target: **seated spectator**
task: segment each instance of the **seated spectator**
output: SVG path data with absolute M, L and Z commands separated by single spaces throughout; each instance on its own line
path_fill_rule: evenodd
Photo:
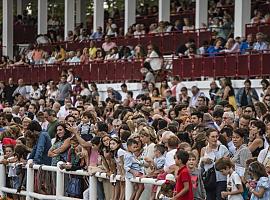
M 209 42 L 208 41 L 204 41 L 202 45 L 198 50 L 198 54 L 203 55 L 204 53 L 205 55 L 209 46 Z
M 133 30 L 131 25 L 129 28 L 128 26 L 128 30 L 126 34 L 125 35 L 126 38 L 132 38 L 134 35 Z
M 97 54 L 96 42 L 92 40 L 90 42 L 89 54 L 89 58 L 90 60 L 94 60 L 96 58 Z
M 74 36 L 73 31 L 69 30 L 71 31 L 68 31 L 68 34 L 66 38 L 65 37 L 65 41 L 74 41 Z
M 118 47 L 117 49 L 117 47 L 113 47 L 113 49 L 112 47 L 109 53 L 109 54 L 106 55 L 104 60 L 109 61 L 114 61 L 119 59 Z
M 256 41 L 258 41 L 254 43 L 253 50 L 260 51 L 269 49 L 268 48 L 268 44 L 266 43 L 264 37 L 266 36 L 262 33 L 260 32 L 256 34 Z
M 183 32 L 188 32 L 192 30 L 194 31 L 195 28 L 194 25 L 190 24 L 190 22 L 189 18 L 184 18 L 184 21 Z
M 102 49 L 107 53 L 105 54 L 108 54 L 110 50 L 114 47 L 116 47 L 116 43 L 111 41 L 111 37 L 108 35 L 105 36 L 105 41 L 102 45 Z
M 78 39 L 80 42 L 89 40 L 89 37 L 87 33 L 87 30 L 83 28 L 83 29 L 80 30 L 80 34 L 78 38 Z
M 183 27 L 180 20 L 176 20 L 174 24 L 173 30 L 174 29 L 176 31 L 182 31 L 183 29 Z
M 134 49 L 134 56 L 135 60 L 140 61 L 138 60 L 143 60 L 145 57 L 145 51 L 142 45 L 138 44 Z
M 247 52 L 245 51 L 249 51 L 253 49 L 253 38 L 252 34 L 248 34 L 246 39 L 243 39 L 240 44 L 240 50 L 241 54 L 243 54 Z
M 83 52 L 80 58 L 80 63 L 84 64 L 88 64 L 89 62 L 89 55 L 88 50 L 89 49 L 85 48 L 84 47 Z
M 72 58 L 71 56 L 71 60 L 70 58 L 69 63 L 80 63 L 80 60 L 81 54 L 80 50 L 77 50 L 76 55 L 74 55 L 75 53 L 74 51 L 72 55 L 74 56 Z
M 176 55 L 181 56 L 183 56 L 190 46 L 190 45 L 195 44 L 195 40 L 190 38 L 186 43 L 177 47 L 176 51 Z
M 44 52 L 41 48 L 40 45 L 37 45 L 33 52 L 32 58 L 34 62 L 34 64 L 43 64 L 44 62 Z
M 158 27 L 156 23 L 154 23 L 150 25 L 149 28 L 149 32 L 147 33 L 152 34 L 158 33 L 157 32 L 157 27 Z
M 124 46 L 120 49 L 119 54 L 119 58 L 125 60 L 129 60 L 130 61 L 133 57 L 133 56 L 129 47 L 128 46 Z
M 240 44 L 233 39 L 234 38 L 229 38 L 225 46 L 226 49 L 225 49 L 220 52 L 231 53 L 235 53 L 239 52 L 240 49 L 239 45 Z
M 137 24 L 135 27 L 135 30 L 133 34 L 134 36 L 134 38 L 138 38 L 144 35 L 145 33 L 145 31 L 141 29 L 141 24 Z
M 215 46 L 209 46 L 208 50 L 207 48 L 207 53 L 211 55 L 209 56 L 214 56 L 218 53 L 221 52 L 222 48 L 223 50 L 222 43 L 221 39 L 217 39 L 215 42 Z
M 103 61 L 106 53 L 102 50 L 104 49 L 99 49 L 101 48 L 97 49 L 96 54 L 96 58 L 93 60 L 98 61 Z
M 1 59 L 0 68 L 5 68 L 7 65 L 8 61 L 7 56 L 2 56 Z
M 150 65 L 147 61 L 146 63 L 145 61 L 144 66 L 141 70 L 141 72 L 145 78 L 144 77 L 144 81 L 148 82 L 148 83 L 152 82 L 150 83 L 155 83 L 155 78 L 152 72 L 152 70 Z
M 97 29 L 97 31 L 92 33 L 90 37 L 91 40 L 98 40 L 98 41 L 102 39 L 103 38 L 102 27 L 99 26 Z
M 160 21 L 156 30 L 158 34 L 159 33 L 163 33 L 166 32 L 166 27 L 164 22 L 162 21 Z

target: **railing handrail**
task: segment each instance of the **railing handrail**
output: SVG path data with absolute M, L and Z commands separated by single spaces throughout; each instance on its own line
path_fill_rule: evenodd
M 64 174 L 71 174 L 81 176 L 89 176 L 89 189 L 91 185 L 90 200 L 96 200 L 97 198 L 96 187 L 97 189 L 97 178 L 109 179 L 106 173 L 101 172 L 97 172 L 93 175 L 92 175 L 86 171 L 81 170 L 73 171 L 68 171 L 60 169 L 60 165 L 64 162 L 60 162 L 55 166 L 37 165 L 35 164 L 31 166 L 32 160 L 29 160 L 26 166 L 26 176 L 27 178 L 26 191 L 22 191 L 18 194 L 16 189 L 6 187 L 6 183 L 5 176 L 0 176 L 0 195 L 4 196 L 4 193 L 8 193 L 20 195 L 25 196 L 27 200 L 31 200 L 32 198 L 41 199 L 72 200 L 77 198 L 64 196 Z M 56 172 L 56 195 L 47 195 L 41 194 L 34 192 L 33 188 L 34 182 L 34 170 L 40 170 L 45 171 Z M 126 198 L 127 200 L 133 189 L 131 182 L 136 183 L 150 184 L 160 186 L 166 181 L 162 180 L 159 180 L 151 178 L 144 178 L 136 177 L 129 180 L 125 178 L 126 186 Z M 2 164 L 0 164 L 0 174 L 5 174 L 6 167 Z M 120 175 L 118 175 L 114 178 L 119 181 L 119 180 L 123 181 Z M 113 176 L 115 175 L 110 175 Z

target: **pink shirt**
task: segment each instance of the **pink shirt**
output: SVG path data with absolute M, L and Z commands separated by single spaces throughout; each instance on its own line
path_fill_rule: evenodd
M 116 47 L 116 43 L 114 42 L 106 43 L 105 41 L 102 45 L 102 47 L 106 53 L 107 52 L 111 50 L 109 49 L 113 49 L 111 48 Z
M 89 165 L 92 166 L 97 166 L 98 164 L 98 158 L 99 154 L 98 151 L 92 148 L 90 151 L 89 158 Z

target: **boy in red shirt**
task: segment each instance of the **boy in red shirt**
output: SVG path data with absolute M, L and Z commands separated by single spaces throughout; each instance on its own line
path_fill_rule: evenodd
M 192 186 L 191 177 L 189 173 L 188 169 L 186 166 L 187 161 L 189 160 L 189 153 L 181 149 L 177 151 L 175 155 L 175 162 L 178 167 L 179 167 L 175 189 L 175 194 L 172 200 L 192 200 L 194 199 L 192 190 Z

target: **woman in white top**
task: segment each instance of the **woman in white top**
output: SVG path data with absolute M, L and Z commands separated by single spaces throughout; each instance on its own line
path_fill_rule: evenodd
M 161 53 L 158 48 L 159 47 L 157 47 L 152 44 L 151 44 L 147 46 L 148 51 L 147 58 L 145 61 L 145 62 L 149 62 L 151 67 L 153 71 L 157 71 L 161 69 L 163 65 L 163 57 Z
M 83 96 L 87 97 L 91 95 L 91 93 L 88 86 L 88 83 L 84 82 L 82 82 L 81 85 L 82 91 L 81 89 L 80 95 Z
M 208 129 L 206 132 L 206 138 L 208 142 L 207 146 L 202 148 L 201 153 L 200 165 L 203 167 L 205 171 L 207 171 L 214 166 L 214 162 L 219 159 L 223 157 L 228 157 L 229 155 L 229 150 L 223 145 L 219 142 L 219 134 L 217 130 L 215 129 Z M 216 183 L 214 188 L 212 187 L 206 187 L 207 199 L 222 199 L 221 197 L 221 193 L 222 191 L 226 191 L 227 177 L 221 174 L 221 172 L 215 170 L 216 174 Z

